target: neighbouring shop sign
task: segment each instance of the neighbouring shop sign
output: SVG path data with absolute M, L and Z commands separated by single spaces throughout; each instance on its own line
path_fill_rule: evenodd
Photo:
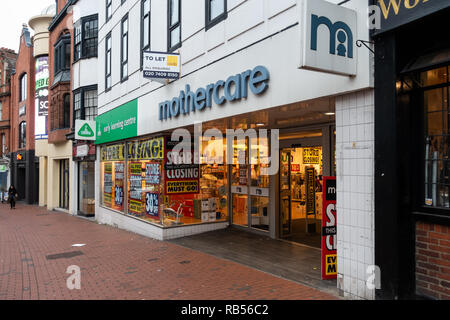
M 379 29 L 375 29 L 374 35 L 380 34 L 394 29 L 441 10 L 450 7 L 450 0 L 372 0 L 372 4 L 378 6 L 379 9 L 378 13 L 378 17 L 374 16 L 374 18 L 379 18 L 381 24 Z M 374 14 L 373 10 L 370 14 Z
M 95 141 L 96 139 L 96 125 L 95 121 L 81 120 L 76 120 L 75 123 L 75 138 L 76 140 L 80 140 Z
M 307 165 L 314 164 L 320 164 L 320 148 L 304 148 L 303 151 L 303 164 L 309 164 Z
M 357 75 L 357 52 L 356 41 L 358 36 L 357 31 L 357 12 L 339 5 L 322 0 L 305 0 L 303 8 L 303 28 L 302 41 L 303 47 L 301 59 L 301 68 L 351 76 Z
M 44 139 L 48 139 L 47 124 L 48 117 L 48 113 L 49 75 L 49 67 L 48 56 L 43 56 L 36 59 L 35 66 L 35 80 L 36 84 L 35 89 L 35 106 L 36 110 L 35 115 L 35 140 Z
M 180 54 L 169 53 L 153 52 L 145 51 L 143 54 L 143 77 L 151 79 L 167 79 L 174 80 L 179 79 L 180 75 Z
M 137 99 L 136 99 L 128 103 L 96 117 L 96 131 L 97 135 L 95 144 L 102 144 L 130 138 L 137 136 L 137 121 L 138 117 L 137 112 L 138 106 Z
M 326 280 L 329 279 L 337 279 L 337 228 L 336 205 L 336 177 L 323 177 L 323 184 L 322 229 L 322 279 Z

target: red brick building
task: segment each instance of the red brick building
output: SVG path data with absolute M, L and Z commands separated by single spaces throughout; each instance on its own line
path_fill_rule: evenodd
M 16 66 L 17 54 L 12 50 L 5 48 L 0 48 L 0 190 L 4 191 L 8 188 L 9 162 L 8 156 L 10 148 L 10 130 L 11 126 L 10 121 L 11 99 L 11 78 Z
M 11 122 L 11 143 L 10 150 L 11 162 L 10 166 L 11 170 L 11 181 L 18 191 L 19 199 L 25 199 L 29 204 L 36 203 L 39 187 L 35 153 L 34 125 L 35 93 L 35 66 L 33 54 L 33 40 L 30 35 L 28 27 L 24 24 L 20 40 L 20 44 L 15 73 L 12 77 L 11 112 L 10 120 Z

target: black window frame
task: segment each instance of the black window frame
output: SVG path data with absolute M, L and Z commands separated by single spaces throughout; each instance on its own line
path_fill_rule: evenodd
M 426 161 L 427 129 L 428 113 L 425 106 L 425 93 L 437 89 L 442 89 L 447 87 L 447 98 L 450 102 L 450 76 L 448 73 L 450 70 L 450 64 L 443 64 L 422 69 L 402 75 L 398 77 L 397 100 L 397 104 L 400 109 L 404 108 L 411 109 L 409 134 L 411 135 L 411 147 L 408 156 L 411 160 L 411 169 L 414 173 L 415 177 L 411 186 L 412 198 L 412 204 L 411 208 L 414 215 L 423 219 L 430 219 L 430 221 L 440 221 L 440 219 L 450 219 L 450 208 L 436 205 L 426 205 L 424 196 L 427 184 L 425 170 Z M 425 85 L 421 84 L 420 77 L 421 73 L 440 68 L 441 67 L 447 67 L 447 82 L 430 85 Z M 444 162 L 449 160 L 438 159 L 438 161 Z M 437 110 L 436 112 L 444 112 L 444 110 Z
M 110 31 L 105 38 L 105 91 L 107 91 L 111 90 L 112 86 L 112 35 Z M 108 39 L 110 42 L 110 47 L 108 50 Z M 110 84 L 108 87 L 108 77 L 110 80 Z M 109 64 L 109 74 L 108 71 L 108 62 Z M 108 57 L 108 51 L 109 53 L 109 60 Z
M 121 43 L 120 66 L 121 83 L 127 80 L 128 80 L 129 70 L 128 71 L 129 51 L 129 24 L 128 13 L 122 18 L 121 23 L 121 35 L 120 39 Z M 123 56 L 124 50 L 124 39 L 126 36 L 126 57 L 125 61 Z M 124 33 L 124 22 L 126 22 L 127 26 L 127 30 L 125 34 Z M 127 73 L 125 76 L 123 68 L 126 64 L 127 69 Z
M 151 0 L 145 0 L 141 0 L 141 57 L 140 61 L 141 71 L 143 67 L 143 52 L 146 51 L 150 51 L 151 49 Z M 148 45 L 144 47 L 144 33 L 145 19 L 148 15 Z M 144 11 L 144 2 L 146 1 L 150 2 L 149 3 L 149 9 L 148 13 Z
M 95 114 L 97 117 L 98 113 L 98 86 L 96 85 L 91 85 L 93 86 L 89 86 L 81 87 L 73 91 L 73 123 L 75 126 L 75 121 L 78 120 L 86 120 L 86 93 L 89 92 L 96 91 L 97 99 L 97 104 L 95 107 L 96 111 Z M 76 112 L 79 109 L 75 110 L 76 104 L 76 97 L 79 93 L 80 96 L 80 102 L 79 100 L 80 106 L 79 110 L 80 112 L 80 117 L 76 117 Z M 94 119 L 89 119 L 91 120 L 95 120 L 95 116 Z
M 24 73 L 20 76 L 19 81 L 19 102 L 22 102 L 27 100 L 27 98 L 28 82 L 27 84 L 28 78 L 27 73 Z
M 205 31 L 207 31 L 216 25 L 223 21 L 227 19 L 228 15 L 227 4 L 227 0 L 222 0 L 224 3 L 224 12 L 215 18 L 211 20 L 211 0 L 205 0 Z
M 62 122 L 60 126 L 61 129 L 67 129 L 71 127 L 70 117 L 71 109 L 70 103 L 71 101 L 70 97 L 70 93 L 65 93 L 63 96 L 63 100 L 62 111 L 63 115 Z
M 182 11 L 181 0 L 168 0 L 168 4 L 167 9 L 168 7 L 167 32 L 167 44 L 168 52 L 172 52 L 181 47 L 182 45 L 182 24 L 181 20 L 182 16 Z M 171 23 L 171 7 L 172 1 L 178 1 L 178 6 L 179 8 L 178 13 L 178 22 L 173 25 Z M 171 32 L 176 29 L 178 28 L 178 26 L 180 30 L 179 33 L 179 42 L 173 46 L 171 46 Z
M 54 74 L 56 75 L 61 72 L 70 70 L 71 60 L 71 38 L 70 34 L 65 34 L 60 37 L 58 41 L 54 46 Z
M 105 10 L 106 8 L 105 15 L 105 22 L 107 22 L 111 19 L 113 14 L 112 9 L 112 0 L 105 0 Z M 108 10 L 110 10 L 110 15 L 108 15 Z
M 75 24 L 74 33 L 74 63 L 80 60 L 98 57 L 98 13 L 93 15 L 87 16 L 82 18 Z M 90 25 L 93 24 L 92 33 L 93 31 L 94 36 L 88 37 L 86 30 L 86 25 Z M 94 45 L 89 45 L 91 43 Z M 79 27 L 79 31 L 77 30 Z M 79 34 L 76 32 L 80 32 Z
M 19 132 L 18 136 L 19 140 L 19 149 L 26 149 L 26 129 L 27 125 L 26 121 L 22 121 L 19 125 Z

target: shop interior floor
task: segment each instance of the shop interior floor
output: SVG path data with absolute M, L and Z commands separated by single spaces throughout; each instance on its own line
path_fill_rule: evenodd
M 178 239 L 170 240 L 170 242 L 198 251 L 203 252 L 221 258 L 233 261 L 256 269 L 265 272 L 318 289 L 338 297 L 338 293 L 336 280 L 321 280 L 321 249 L 310 247 L 285 241 L 275 240 L 268 237 L 240 230 L 231 226 L 229 228 Z

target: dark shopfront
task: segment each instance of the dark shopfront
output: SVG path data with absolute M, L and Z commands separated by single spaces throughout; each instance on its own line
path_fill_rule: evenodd
M 19 151 L 11 154 L 11 184 L 15 186 L 18 192 L 18 199 L 26 201 L 27 204 L 35 204 L 39 199 L 39 159 L 35 157 L 34 149 L 27 151 Z
M 392 5 L 389 14 L 381 8 L 381 30 L 375 30 L 372 37 L 375 44 L 375 216 L 375 264 L 381 269 L 381 288 L 376 291 L 377 299 L 400 299 L 417 298 L 450 299 L 449 263 L 450 183 L 450 39 L 449 32 L 450 4 L 448 0 L 402 1 L 396 15 Z
M 75 192 L 77 195 L 77 214 L 79 215 L 88 217 L 95 216 L 95 172 L 96 148 L 93 143 L 83 142 L 75 142 L 73 148 L 73 160 L 76 167 L 77 175 L 75 179 L 77 179 L 76 184 L 77 188 Z

